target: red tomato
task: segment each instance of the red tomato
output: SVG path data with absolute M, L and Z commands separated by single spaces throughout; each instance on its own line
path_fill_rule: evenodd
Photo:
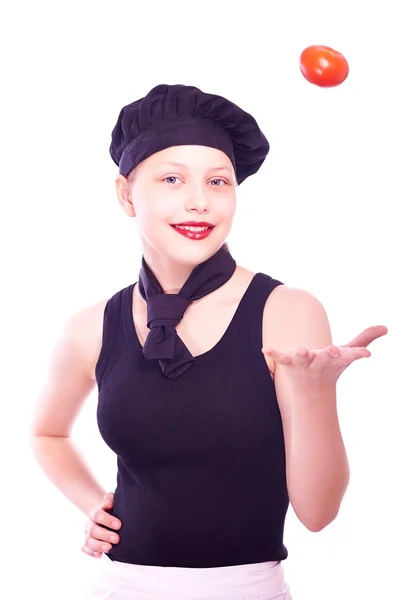
M 339 85 L 345 81 L 349 73 L 349 66 L 347 61 L 343 55 L 337 51 L 329 47 L 320 45 L 313 45 L 304 49 L 300 57 L 300 68 L 303 75 L 310 83 L 323 87 L 331 87 Z

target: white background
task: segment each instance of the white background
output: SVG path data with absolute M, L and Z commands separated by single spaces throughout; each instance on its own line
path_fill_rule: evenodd
M 118 207 L 114 186 L 117 170 L 108 153 L 111 132 L 122 106 L 139 98 L 159 83 L 185 83 L 229 98 L 254 115 L 270 141 L 271 152 L 260 172 L 240 186 L 237 216 L 229 244 L 237 262 L 250 269 L 263 271 L 293 286 L 306 288 L 322 301 L 328 311 L 335 343 L 344 344 L 369 325 L 385 324 L 390 334 L 372 345 L 372 357 L 356 363 L 339 380 L 339 412 L 353 476 L 338 519 L 321 533 L 310 533 L 289 512 L 285 540 L 290 555 L 284 566 L 295 600 L 398 599 L 398 392 L 398 300 L 397 267 L 399 255 L 397 236 L 399 106 L 397 24 L 393 1 L 317 0 L 265 1 L 161 2 L 84 1 L 76 2 L 13 2 L 1 15 L 2 72 L 1 113 L 1 292 L 2 371 L 1 468 L 1 597 L 70 600 L 83 598 L 83 580 L 95 560 L 82 554 L 84 518 L 46 479 L 31 456 L 27 434 L 35 399 L 46 377 L 47 357 L 65 319 L 77 309 L 108 296 L 137 279 L 141 253 L 133 221 Z M 299 55 L 310 44 L 329 45 L 346 55 L 351 71 L 347 82 L 335 89 L 322 89 L 308 83 L 299 72 Z M 116 459 L 101 440 L 95 420 L 96 394 L 87 402 L 74 430 L 75 437 L 102 485 L 113 491 Z

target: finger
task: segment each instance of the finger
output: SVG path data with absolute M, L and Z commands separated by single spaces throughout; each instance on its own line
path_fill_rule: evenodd
M 371 352 L 366 348 L 360 347 L 362 348 L 351 348 L 349 352 L 344 352 L 342 353 L 345 359 L 345 361 L 350 361 L 350 363 L 360 359 L 362 358 L 366 358 L 371 356 Z
M 84 545 L 84 546 L 81 548 L 83 552 L 92 557 L 99 558 L 102 556 L 102 552 L 96 552 Z
M 311 359 L 309 351 L 306 347 L 302 346 L 300 346 L 297 350 L 294 359 L 297 364 L 302 365 L 309 365 L 311 361 Z
M 114 517 L 100 508 L 92 510 L 91 519 L 96 523 L 115 530 L 120 529 L 121 525 L 121 521 L 115 517 Z
M 371 352 L 365 348 L 356 348 L 346 349 L 342 348 L 340 357 L 332 359 L 337 362 L 336 363 L 337 368 L 341 368 L 345 369 L 353 363 L 353 362 L 362 358 L 366 358 L 371 356 Z
M 98 540 L 94 538 L 89 535 L 85 538 L 84 546 L 95 552 L 104 553 L 105 551 L 105 553 L 109 552 L 112 548 L 112 544 L 106 543 L 104 541 Z
M 92 525 L 87 528 L 87 532 L 90 537 L 101 541 L 106 542 L 113 544 L 119 543 L 120 539 L 119 535 L 115 532 L 104 528 L 98 525 L 94 522 L 92 522 Z
M 291 364 L 292 362 L 292 356 L 286 353 L 284 353 L 272 348 L 268 348 L 262 350 L 263 353 L 282 365 L 287 366 Z
M 112 508 L 114 505 L 114 493 L 110 492 L 107 492 L 104 496 L 102 503 L 102 508 Z
M 338 362 L 347 365 L 351 364 L 355 360 L 371 356 L 371 352 L 366 348 L 361 347 L 355 348 L 340 347 L 334 346 L 330 346 L 326 348 L 326 350 L 329 357 L 334 359 Z
M 384 326 L 374 326 L 366 329 L 360 334 L 347 344 L 346 343 L 346 347 L 366 347 L 375 340 L 387 334 L 389 330 Z
M 327 348 L 327 352 L 330 357 L 337 358 L 340 356 L 341 356 L 341 350 L 338 346 L 332 345 Z

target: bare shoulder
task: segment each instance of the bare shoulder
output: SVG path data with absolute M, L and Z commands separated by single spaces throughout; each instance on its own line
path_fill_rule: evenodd
M 103 321 L 104 310 L 107 300 L 102 300 L 76 312 L 66 319 L 49 358 L 47 378 L 39 394 L 34 412 L 31 429 L 32 436 L 69 436 L 74 422 L 84 401 L 95 387 L 95 367 L 101 350 Z
M 303 289 L 280 285 L 273 290 L 266 302 L 263 317 L 263 343 L 281 349 L 293 349 L 300 345 L 311 347 L 323 347 L 331 343 L 331 332 L 328 317 L 322 302 L 309 292 Z
M 271 314 L 273 320 L 277 318 L 283 319 L 290 318 L 296 319 L 300 316 L 305 317 L 313 316 L 316 317 L 319 315 L 326 316 L 326 311 L 321 301 L 308 291 L 300 288 L 296 288 L 283 285 L 278 285 L 270 295 L 265 305 L 264 316 L 267 320 Z
M 104 312 L 108 299 L 103 299 L 95 303 L 81 309 L 72 315 L 68 321 L 66 327 L 75 338 L 76 343 L 79 347 L 86 373 L 95 381 L 95 368 L 101 351 L 103 331 Z

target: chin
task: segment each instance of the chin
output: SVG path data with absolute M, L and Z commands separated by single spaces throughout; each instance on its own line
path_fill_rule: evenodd
M 204 248 L 202 249 L 194 250 L 190 252 L 185 252 L 180 254 L 176 253 L 175 257 L 177 262 L 188 265 L 197 265 L 202 263 L 207 260 L 217 252 L 218 248 Z
M 173 262 L 183 265 L 193 267 L 206 261 L 218 251 L 226 241 L 228 231 L 217 230 L 212 232 L 209 236 L 204 239 L 190 239 L 180 234 L 172 233 L 172 235 L 160 236 L 152 242 L 148 239 L 144 242 L 144 250 L 147 246 L 147 254 L 155 259 L 154 252 Z
M 169 247 L 167 253 L 172 259 L 182 264 L 191 265 L 197 265 L 206 261 L 218 251 L 224 242 L 217 244 L 212 244 L 193 241 L 190 241 L 189 244 L 180 247 L 176 246 L 173 249 Z

